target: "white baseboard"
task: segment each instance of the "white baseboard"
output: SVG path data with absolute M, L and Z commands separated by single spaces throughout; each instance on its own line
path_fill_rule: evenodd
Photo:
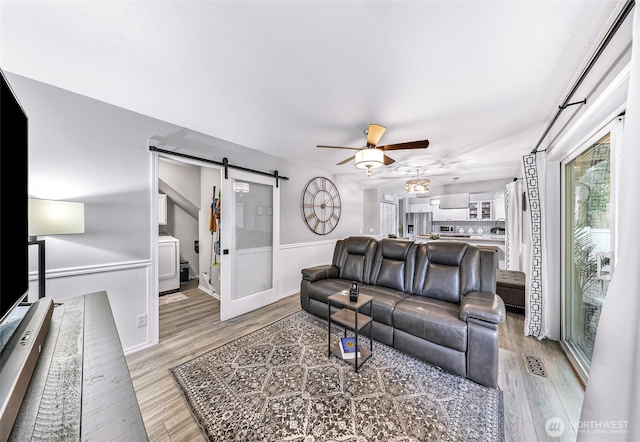
M 200 290 L 206 293 L 214 298 L 218 300 L 220 300 L 220 298 L 218 294 L 203 286 L 199 284 L 198 287 Z

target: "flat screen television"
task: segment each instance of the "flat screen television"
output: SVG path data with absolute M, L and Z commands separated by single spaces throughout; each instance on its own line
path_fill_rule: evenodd
M 29 284 L 28 239 L 28 125 L 27 116 L 10 86 L 4 73 L 0 68 L 0 345 L 0 441 L 8 440 L 36 365 L 50 325 L 53 311 L 52 299 L 40 298 L 35 303 L 18 306 L 27 297 Z
M 7 80 L 4 72 L 0 69 L 1 84 L 0 95 L 0 325 L 10 313 L 27 295 L 29 283 L 28 278 L 29 267 L 28 256 L 28 118 Z

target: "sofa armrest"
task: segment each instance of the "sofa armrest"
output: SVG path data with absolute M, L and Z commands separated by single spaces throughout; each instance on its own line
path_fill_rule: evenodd
M 321 265 L 303 269 L 301 271 L 303 280 L 309 281 L 311 282 L 324 279 L 337 278 L 339 277 L 339 268 L 334 265 Z
M 503 301 L 497 294 L 488 292 L 473 292 L 468 294 L 461 300 L 459 312 L 460 314 L 460 320 L 467 321 L 467 319 L 472 318 L 494 324 L 500 324 L 505 320 L 506 312 L 505 306 Z

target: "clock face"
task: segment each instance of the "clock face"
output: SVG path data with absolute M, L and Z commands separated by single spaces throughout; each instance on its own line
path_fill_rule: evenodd
M 316 177 L 309 181 L 304 189 L 302 197 L 302 211 L 305 222 L 312 231 L 320 235 L 325 235 L 331 232 L 336 226 L 340 218 L 341 208 L 341 199 L 337 188 L 331 180 L 323 177 Z

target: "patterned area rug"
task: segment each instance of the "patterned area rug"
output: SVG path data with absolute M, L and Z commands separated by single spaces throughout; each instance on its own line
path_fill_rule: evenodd
M 334 356 L 327 357 L 327 322 L 301 310 L 275 323 L 205 354 L 170 370 L 196 420 L 210 441 L 298 441 L 302 442 L 339 441 L 359 442 L 380 441 L 504 441 L 502 392 L 451 374 L 374 341 L 374 354 L 356 374 L 352 365 Z M 334 335 L 337 339 L 342 330 L 337 327 Z M 365 338 L 361 338 L 363 345 L 370 345 Z
M 159 305 L 164 305 L 188 299 L 188 297 L 181 292 L 178 292 L 174 293 L 160 296 L 159 301 Z

